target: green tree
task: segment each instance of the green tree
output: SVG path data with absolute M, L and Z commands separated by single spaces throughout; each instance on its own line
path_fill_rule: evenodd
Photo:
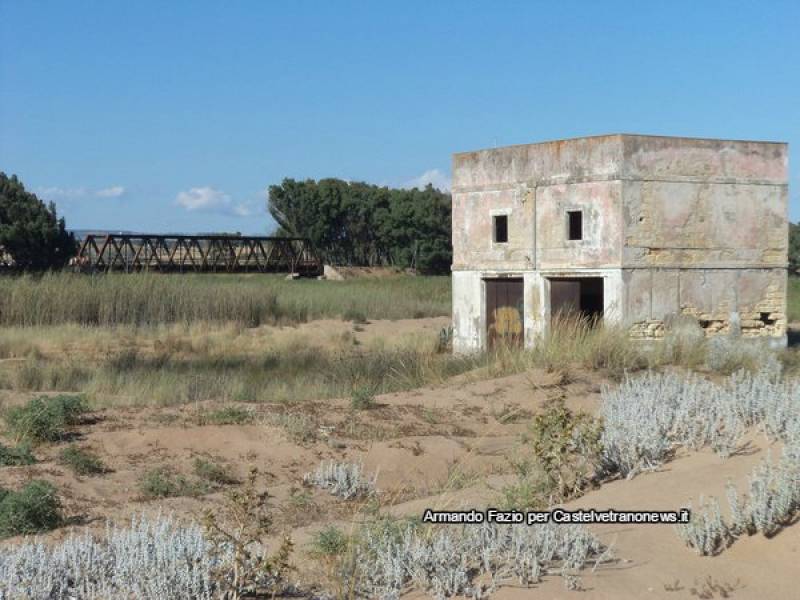
M 788 251 L 789 273 L 795 275 L 800 273 L 800 224 L 789 223 L 789 244 Z
M 43 270 L 63 267 L 76 252 L 76 243 L 73 235 L 66 230 L 64 219 L 57 216 L 55 207 L 52 203 L 48 206 L 33 194 L 27 191 L 15 175 L 9 177 L 0 171 L 0 246 L 13 260 L 16 267 L 23 270 Z
M 415 267 L 422 272 L 437 273 L 448 273 L 452 259 L 451 238 L 451 197 L 429 185 L 424 189 L 392 189 L 359 182 L 347 182 L 337 179 L 310 180 L 300 181 L 285 179 L 280 185 L 269 187 L 269 211 L 279 226 L 277 234 L 309 238 L 323 259 L 331 263 L 369 266 L 376 265 L 390 265 L 402 267 Z

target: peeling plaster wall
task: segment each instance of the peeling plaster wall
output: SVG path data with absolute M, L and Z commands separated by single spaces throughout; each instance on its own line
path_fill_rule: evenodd
M 601 181 L 551 185 L 538 188 L 536 200 L 537 269 L 589 268 L 620 267 L 620 249 L 622 244 L 621 193 L 622 187 L 620 181 Z M 567 240 L 566 212 L 575 210 L 582 211 L 583 236 L 581 240 Z
M 529 270 L 537 268 L 537 253 L 542 251 L 545 263 L 560 266 L 572 263 L 576 256 L 585 253 L 586 259 L 580 259 L 585 266 L 619 265 L 619 242 L 615 253 L 611 253 L 599 237 L 611 234 L 621 227 L 618 207 L 609 212 L 610 206 L 620 201 L 619 185 L 613 181 L 617 178 L 623 149 L 620 136 L 600 136 L 455 154 L 453 158 L 453 270 L 485 269 L 508 270 Z M 558 202 L 571 202 L 587 211 L 585 223 L 592 230 L 594 242 L 568 245 L 557 242 L 557 236 L 564 237 L 564 217 L 547 208 Z M 493 244 L 492 216 L 501 210 L 509 213 L 509 240 L 507 244 Z M 537 242 L 537 234 L 544 236 L 544 244 Z M 540 210 L 546 211 L 542 217 L 536 213 Z M 622 231 L 615 233 L 619 240 Z M 549 233 L 558 230 L 558 236 Z
M 479 351 L 484 348 L 485 340 L 485 317 L 483 313 L 483 306 L 485 302 L 485 294 L 480 272 L 470 271 L 453 271 L 452 277 L 453 326 L 454 330 L 453 343 L 453 350 L 457 353 L 466 353 Z
M 625 319 L 635 338 L 662 338 L 670 316 L 681 314 L 695 317 L 708 335 L 735 333 L 747 338 L 764 337 L 785 344 L 788 234 L 788 161 L 786 144 L 735 141 L 623 136 L 623 229 L 622 267 L 626 284 Z
M 506 275 L 523 276 L 525 341 L 529 346 L 549 323 L 549 277 L 603 276 L 606 320 L 626 324 L 635 338 L 662 338 L 670 315 L 687 314 L 696 317 L 708 335 L 739 331 L 743 337 L 767 337 L 785 344 L 788 229 L 788 153 L 786 144 L 624 135 L 610 135 L 461 153 L 453 156 L 453 287 L 454 349 L 459 352 L 478 350 L 485 346 L 485 293 L 483 278 Z M 583 211 L 583 240 L 573 241 L 567 239 L 566 210 Z M 504 244 L 494 244 L 492 216 L 507 213 L 509 241 Z

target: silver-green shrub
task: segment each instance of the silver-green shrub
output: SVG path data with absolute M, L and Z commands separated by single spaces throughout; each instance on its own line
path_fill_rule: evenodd
M 230 562 L 230 552 L 213 553 L 200 526 L 181 524 L 171 518 L 159 516 L 154 518 L 135 517 L 128 527 L 107 526 L 106 536 L 95 537 L 87 533 L 53 544 L 36 541 L 7 546 L 0 555 L 0 600 L 46 598 L 51 600 L 88 599 L 120 600 L 134 598 L 146 600 L 210 600 L 216 592 L 214 570 Z
M 725 522 L 722 517 L 718 501 L 713 498 L 705 505 L 701 497 L 699 510 L 693 513 L 690 523 L 676 525 L 676 530 L 678 534 L 688 545 L 696 550 L 700 555 L 714 555 L 720 552 L 728 546 L 732 539 L 732 534 L 729 527 Z
M 347 500 L 372 495 L 375 491 L 377 473 L 371 477 L 366 476 L 362 463 L 352 463 L 330 461 L 321 463 L 316 470 L 304 476 L 304 484 L 326 489 L 330 494 Z
M 502 584 L 530 585 L 538 583 L 543 575 L 561 575 L 568 587 L 576 585 L 578 571 L 611 560 L 611 552 L 583 526 L 548 523 L 529 526 L 484 523 L 479 525 L 451 526 L 433 529 L 409 524 L 398 529 L 389 527 L 367 529 L 357 548 L 358 579 L 357 586 L 364 597 L 394 600 L 410 589 L 424 590 L 436 600 L 461 595 L 473 598 L 485 598 Z
M 773 535 L 792 521 L 800 510 L 800 464 L 798 447 L 787 444 L 781 459 L 775 464 L 769 456 L 755 467 L 748 479 L 748 492 L 742 496 L 730 481 L 725 489 L 730 518 L 723 520 L 716 499 L 704 506 L 694 515 L 691 523 L 675 527 L 679 536 L 701 555 L 717 554 L 740 536 L 761 533 L 767 536 Z
M 604 389 L 601 415 L 604 421 L 602 467 L 607 473 L 616 473 L 629 478 L 642 471 L 656 468 L 663 464 L 679 446 L 694 449 L 709 447 L 724 457 L 736 451 L 742 435 L 747 428 L 758 427 L 770 440 L 800 440 L 800 382 L 781 380 L 779 364 L 773 359 L 765 361 L 761 370 L 753 374 L 746 371 L 738 371 L 720 385 L 693 374 L 659 373 L 650 372 L 638 377 L 627 377 L 617 389 Z

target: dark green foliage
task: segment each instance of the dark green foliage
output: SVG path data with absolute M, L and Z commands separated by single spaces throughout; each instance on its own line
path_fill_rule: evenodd
M 523 510 L 548 508 L 554 504 L 564 502 L 581 494 L 594 478 L 597 470 L 601 448 L 602 423 L 587 414 L 573 412 L 565 405 L 563 397 L 558 396 L 547 401 L 542 412 L 535 417 L 526 440 L 531 451 L 528 455 L 512 462 L 519 475 L 518 481 L 502 490 L 502 504 L 505 508 Z
M 331 525 L 324 529 L 317 532 L 313 537 L 311 551 L 311 555 L 315 557 L 333 557 L 343 555 L 348 548 L 349 542 L 348 537 L 337 527 Z
M 795 275 L 800 273 L 800 224 L 789 223 L 789 244 L 788 251 L 789 273 Z
M 74 445 L 71 445 L 61 451 L 59 455 L 59 463 L 69 467 L 78 475 L 94 475 L 106 473 L 107 469 L 101 459 L 90 451 L 78 447 Z
M 552 490 L 555 498 L 559 501 L 567 500 L 583 490 L 595 473 L 601 448 L 600 442 L 602 427 L 600 422 L 587 414 L 572 412 L 565 404 L 563 397 L 557 397 L 548 401 L 543 412 L 535 416 L 529 437 L 533 453 L 533 459 L 537 464 L 548 488 Z
M 80 421 L 80 417 L 89 409 L 85 401 L 81 396 L 60 395 L 53 397 L 37 397 L 22 406 L 9 409 L 5 416 L 8 429 L 18 440 L 24 440 L 32 442 L 51 442 L 60 440 L 65 436 L 67 427 L 77 425 Z
M 34 480 L 18 491 L 5 490 L 0 487 L 0 538 L 23 534 L 33 534 L 51 530 L 57 527 L 62 523 L 61 504 L 54 487 L 48 482 Z
M 13 447 L 6 446 L 0 443 L 0 466 L 16 466 L 29 465 L 35 463 L 36 459 L 31 452 L 30 446 L 23 444 Z
M 15 266 L 22 270 L 42 270 L 62 268 L 77 251 L 74 235 L 66 231 L 64 220 L 57 217 L 55 206 L 51 203 L 48 207 L 33 194 L 26 191 L 15 175 L 9 177 L 0 171 L 0 247 L 12 257 Z
M 452 259 L 451 238 L 451 196 L 428 185 L 423 189 L 392 189 L 359 182 L 352 183 L 336 179 L 298 181 L 285 178 L 281 185 L 269 188 L 269 211 L 280 227 L 277 234 L 309 238 L 324 261 L 336 264 L 363 265 L 391 265 L 401 267 L 414 267 L 424 273 L 448 273 Z
M 202 482 L 191 482 L 183 476 L 166 467 L 158 467 L 145 472 L 139 480 L 139 488 L 142 495 L 145 499 L 150 499 L 183 496 L 198 496 L 209 492 L 209 486 Z

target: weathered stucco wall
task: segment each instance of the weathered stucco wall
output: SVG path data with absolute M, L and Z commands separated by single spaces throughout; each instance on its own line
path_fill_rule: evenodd
M 536 201 L 536 269 L 620 267 L 621 263 L 622 229 L 622 187 L 620 181 L 601 181 L 548 185 L 537 188 Z M 568 240 L 566 212 L 580 209 L 582 213 L 583 235 L 581 240 Z
M 454 269 L 470 266 L 480 266 L 480 268 L 521 270 L 530 269 L 534 267 L 533 228 L 533 199 L 524 194 L 511 189 L 453 194 L 453 259 Z M 499 244 L 493 242 L 493 216 L 508 215 L 508 242 Z
M 692 315 L 708 335 L 738 333 L 745 337 L 771 337 L 784 344 L 786 331 L 786 271 L 782 269 L 623 269 L 622 274 L 624 285 L 623 303 L 624 323 L 631 327 L 632 336 L 638 338 L 659 338 L 664 336 L 667 322 L 673 315 Z
M 604 317 L 627 324 L 635 338 L 662 338 L 671 315 L 692 315 L 709 335 L 739 331 L 743 337 L 766 337 L 785 343 L 788 230 L 788 152 L 786 144 L 646 136 L 612 135 L 454 154 L 453 162 L 453 287 L 455 346 L 460 351 L 481 349 L 485 343 L 485 292 L 482 278 L 512 273 L 524 278 L 526 344 L 546 330 L 549 314 L 549 277 L 600 276 L 604 277 Z M 567 240 L 566 213 L 569 209 L 583 211 L 583 240 Z M 508 214 L 509 241 L 504 244 L 494 244 L 492 216 Z
M 626 283 L 625 321 L 631 325 L 634 337 L 662 337 L 671 315 L 692 315 L 709 335 L 740 332 L 743 337 L 767 337 L 783 341 L 786 333 L 786 274 L 788 243 L 788 157 L 786 144 L 737 141 L 627 136 L 623 137 L 623 216 L 624 240 L 621 259 Z

